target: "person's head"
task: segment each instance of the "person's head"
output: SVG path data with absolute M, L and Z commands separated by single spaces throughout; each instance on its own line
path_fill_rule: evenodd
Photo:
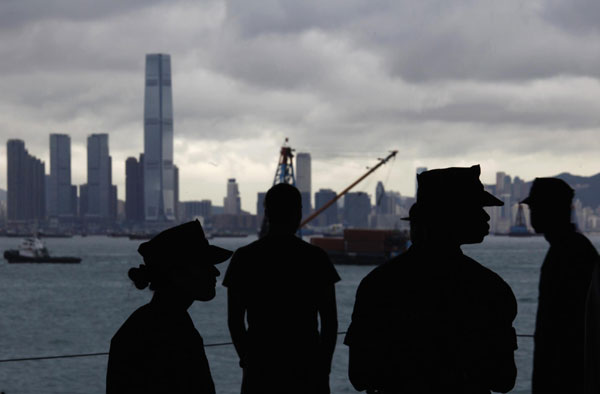
M 410 229 L 410 240 L 412 244 L 416 244 L 424 240 L 425 236 L 423 227 L 420 222 L 419 213 L 418 214 L 419 209 L 417 203 L 413 203 L 409 210 L 409 216 L 401 219 L 409 221 Z
M 574 195 L 574 190 L 567 183 L 560 179 L 556 178 L 536 178 L 533 182 L 529 195 L 522 203 L 528 204 L 530 211 L 531 225 L 537 233 L 548 233 L 564 227 L 570 225 L 571 221 L 571 216 L 572 202 Z
M 480 243 L 489 232 L 488 222 L 491 218 L 483 208 L 487 206 L 502 206 L 503 202 L 484 190 L 483 186 L 479 179 L 480 171 L 479 164 L 468 168 L 461 168 L 457 167 L 425 171 L 417 176 L 418 184 L 417 198 L 419 223 L 423 228 L 424 237 L 448 243 L 463 244 Z
M 302 216 L 302 208 L 301 195 L 297 188 L 291 185 L 284 183 L 280 183 L 272 187 L 267 191 L 264 202 L 265 212 L 269 225 L 269 231 L 280 233 L 295 233 L 298 229 Z
M 191 300 L 208 301 L 215 297 L 216 277 L 220 275 L 215 265 L 228 259 L 232 255 L 231 251 L 208 244 L 200 223 L 196 220 L 165 230 L 147 242 L 142 243 L 137 250 L 144 259 L 144 263 L 137 268 L 130 268 L 128 275 L 138 289 L 143 289 L 150 285 L 150 290 L 176 292 Z

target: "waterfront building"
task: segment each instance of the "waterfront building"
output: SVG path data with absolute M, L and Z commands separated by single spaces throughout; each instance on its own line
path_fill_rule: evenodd
M 176 220 L 180 220 L 179 201 L 179 168 L 175 165 L 173 165 L 173 169 L 174 189 L 174 200 L 175 216 Z
M 133 157 L 127 158 L 125 168 L 126 175 L 125 184 L 125 194 L 126 198 L 125 205 L 125 217 L 127 221 L 137 223 L 144 221 L 144 206 L 143 199 L 144 195 L 143 178 L 143 165 L 144 155 L 140 154 L 139 160 Z
M 176 219 L 175 172 L 173 162 L 173 116 L 170 56 L 165 54 L 147 54 L 146 59 L 145 80 L 144 113 L 144 214 L 146 221 L 172 221 Z
M 239 195 L 239 190 L 238 185 L 235 178 L 229 178 L 227 185 L 227 193 L 224 199 L 224 213 L 231 215 L 237 215 L 241 213 L 241 201 Z
M 7 221 L 14 223 L 38 222 L 44 220 L 46 215 L 45 188 L 46 181 L 45 176 L 45 164 L 39 159 L 29 154 L 25 147 L 24 141 L 16 139 L 7 140 Z
M 47 216 L 50 218 L 73 220 L 77 213 L 77 187 L 71 184 L 71 140 L 69 136 L 65 134 L 50 134 L 50 172 L 48 179 L 46 194 L 46 206 Z
M 311 157 L 310 153 L 301 153 L 296 154 L 296 186 L 300 192 L 302 203 L 302 216 L 307 217 L 312 210 L 311 191 Z
M 314 221 L 315 225 L 323 227 L 338 223 L 339 223 L 338 214 L 338 207 L 337 202 L 329 207 L 317 217 Z M 337 196 L 336 192 L 330 189 L 319 189 L 315 194 L 315 210 L 319 210 L 323 206 Z
M 347 227 L 356 228 L 368 228 L 369 220 L 369 215 L 371 211 L 371 204 L 369 196 L 363 192 L 349 192 L 344 197 L 344 222 Z
M 108 134 L 91 134 L 87 140 L 87 184 L 80 187 L 80 197 L 83 202 L 80 202 L 80 215 L 88 219 L 107 220 L 116 219 L 117 207 L 117 191 L 116 186 L 112 185 L 112 160 L 109 154 L 109 138 Z
M 505 184 L 506 174 L 503 172 L 497 172 L 496 175 L 496 183 L 495 196 L 499 196 L 505 193 Z
M 211 200 L 203 200 L 199 201 L 185 201 L 181 203 L 182 207 L 182 216 L 184 221 L 189 221 L 197 219 L 202 219 L 202 221 L 206 220 L 212 216 L 212 204 Z

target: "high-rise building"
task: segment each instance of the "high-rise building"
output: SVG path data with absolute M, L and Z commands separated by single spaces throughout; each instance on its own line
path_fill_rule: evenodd
M 523 200 L 523 199 L 527 196 L 523 194 L 525 182 L 518 176 L 515 176 L 515 177 L 512 184 L 511 193 L 514 202 L 519 202 Z
M 165 54 L 147 54 L 146 59 L 145 83 L 144 124 L 144 190 L 145 220 L 150 221 L 175 221 L 176 210 L 175 189 L 175 178 L 173 160 L 173 116 L 170 56 Z
M 394 213 L 394 199 L 392 199 L 388 192 L 386 192 L 383 184 L 381 181 L 377 183 L 375 197 L 376 201 L 375 202 L 375 210 L 377 214 L 390 214 Z
M 338 223 L 338 207 L 337 203 L 334 203 L 318 216 L 315 220 L 315 224 L 322 227 L 327 226 Z M 337 196 L 336 192 L 330 189 L 319 189 L 319 191 L 315 193 L 315 210 L 319 209 L 334 198 Z
M 429 169 L 426 167 L 417 167 L 416 170 L 416 175 L 418 175 L 422 173 L 423 172 L 427 171 Z M 417 194 L 418 184 L 416 176 L 415 177 L 415 198 Z
M 363 192 L 349 192 L 344 197 L 344 221 L 348 227 L 361 228 L 368 228 L 368 220 L 371 209 L 371 204 L 369 196 Z
M 82 186 L 80 194 L 80 198 L 86 200 L 80 203 L 80 214 L 86 218 L 107 220 L 116 218 L 117 201 L 116 200 L 116 186 L 112 185 L 112 160 L 109 154 L 109 138 L 108 134 L 91 134 L 87 140 L 87 184 Z
M 210 200 L 202 200 L 200 201 L 186 201 L 181 204 L 183 209 L 182 216 L 182 220 L 189 221 L 194 220 L 201 217 L 203 221 L 208 218 L 212 215 L 212 204 Z
M 47 199 L 47 213 L 48 217 L 65 219 L 74 217 L 77 211 L 76 202 L 77 195 L 75 186 L 71 184 L 71 141 L 69 136 L 65 134 L 50 134 L 50 173 L 48 178 Z
M 496 191 L 496 196 L 500 196 L 505 193 L 505 182 L 506 174 L 503 172 L 497 172 L 496 175 L 496 188 L 495 193 Z
M 179 168 L 175 165 L 173 165 L 173 170 L 174 188 L 175 216 L 176 220 L 180 220 L 179 203 Z
M 229 214 L 236 215 L 241 213 L 241 201 L 239 195 L 239 189 L 237 184 L 235 178 L 229 178 L 227 185 L 227 194 L 224 200 L 224 213 Z
M 126 186 L 125 216 L 126 220 L 132 222 L 140 222 L 144 221 L 144 209 L 143 198 L 144 194 L 143 183 L 143 155 L 141 153 L 139 161 L 136 158 L 132 157 L 127 158 L 125 169 L 126 173 L 125 188 Z
M 46 211 L 45 194 L 45 165 L 42 161 L 28 153 L 22 140 L 15 139 L 7 140 L 7 220 L 10 222 L 16 222 L 39 221 L 45 219 Z
M 302 207 L 302 216 L 307 217 L 310 213 L 312 209 L 311 194 L 311 157 L 309 153 L 298 153 L 296 156 L 296 186 L 301 193 Z

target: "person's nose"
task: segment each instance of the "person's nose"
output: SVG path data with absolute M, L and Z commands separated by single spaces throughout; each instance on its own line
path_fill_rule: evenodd
M 489 221 L 491 218 L 485 209 L 482 209 L 485 220 L 485 221 Z
M 220 276 L 220 272 L 214 265 L 213 268 L 213 273 L 215 276 L 216 277 Z

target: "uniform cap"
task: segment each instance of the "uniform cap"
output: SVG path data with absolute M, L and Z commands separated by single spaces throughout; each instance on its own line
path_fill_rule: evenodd
M 435 169 L 423 172 L 417 175 L 418 186 L 417 193 L 417 203 L 421 206 L 463 205 L 488 206 L 501 206 L 505 204 L 493 195 L 485 191 L 483 185 L 479 179 L 480 171 L 480 165 L 476 165 L 469 167 L 454 167 L 442 169 Z
M 230 258 L 233 253 L 232 251 L 209 244 L 199 221 L 195 220 L 165 230 L 160 233 L 148 241 L 141 244 L 138 248 L 138 253 L 143 256 L 146 262 L 151 261 L 155 264 L 165 264 L 171 262 L 175 264 L 218 264 Z
M 528 197 L 524 199 L 521 203 L 527 204 L 531 206 L 533 205 L 540 204 L 548 205 L 552 204 L 571 203 L 574 195 L 574 190 L 564 181 L 558 178 L 535 178 L 529 193 Z

